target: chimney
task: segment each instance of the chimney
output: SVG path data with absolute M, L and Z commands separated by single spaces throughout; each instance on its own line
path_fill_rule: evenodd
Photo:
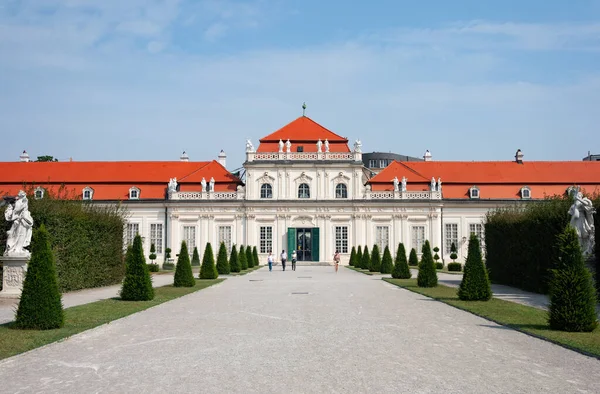
M 187 162 L 189 161 L 189 158 L 186 152 L 184 150 L 182 154 L 180 157 L 180 161 Z
M 425 162 L 429 161 L 432 161 L 432 156 L 429 150 L 426 150 L 426 151 L 423 157 Z
M 519 149 L 518 149 L 515 155 L 515 161 L 520 164 L 524 163 L 523 162 L 523 154 L 521 150 Z
M 25 149 L 22 154 L 20 156 L 20 162 L 29 162 L 30 160 L 29 154 L 28 154 Z
M 225 152 L 222 150 L 221 150 L 218 156 L 218 161 L 222 166 L 226 168 L 226 160 L 227 156 Z

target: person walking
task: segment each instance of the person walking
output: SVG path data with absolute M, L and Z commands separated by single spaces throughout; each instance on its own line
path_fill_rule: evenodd
M 292 253 L 291 260 L 292 258 L 292 269 L 294 272 L 296 268 L 297 254 L 295 250 Z
M 283 271 L 285 271 L 287 258 L 287 254 L 284 249 L 283 251 L 282 249 L 281 258 L 281 259 Z
M 267 257 L 268 263 L 269 271 L 272 271 L 272 267 L 274 259 L 271 251 L 269 251 L 268 259 Z
M 336 251 L 333 258 L 334 258 L 334 262 L 336 274 L 338 271 L 338 269 L 341 257 L 339 252 L 337 249 Z

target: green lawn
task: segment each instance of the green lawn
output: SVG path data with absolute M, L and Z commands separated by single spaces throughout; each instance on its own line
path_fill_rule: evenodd
M 380 274 L 379 273 L 371 272 L 367 269 L 367 270 L 362 269 L 347 265 L 346 268 L 368 275 Z
M 63 328 L 45 331 L 12 329 L 13 322 L 0 325 L 0 360 L 50 343 L 55 342 L 106 323 L 119 319 L 132 314 L 197 291 L 223 281 L 224 279 L 215 280 L 196 280 L 196 287 L 182 288 L 176 288 L 171 285 L 155 288 L 155 298 L 151 301 L 122 301 L 116 298 L 104 300 L 65 309 L 65 324 Z
M 241 272 L 237 273 L 231 273 L 228 275 L 235 276 L 239 276 L 247 274 L 256 270 L 264 266 L 255 266 L 255 267 L 247 269 L 248 270 L 242 270 Z
M 458 299 L 456 288 L 439 285 L 434 288 L 419 288 L 416 283 L 416 279 L 393 279 L 383 278 L 383 280 L 406 289 L 440 301 L 503 325 L 552 342 L 600 359 L 600 327 L 590 333 L 573 333 L 551 330 L 547 322 L 548 313 L 544 310 L 494 298 L 487 302 L 477 301 L 462 301 Z

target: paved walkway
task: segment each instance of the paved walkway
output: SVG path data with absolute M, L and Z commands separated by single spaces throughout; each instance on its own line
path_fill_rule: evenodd
M 331 267 L 303 267 L 296 272 L 262 269 L 244 276 L 230 278 L 220 284 L 83 333 L 66 340 L 0 362 L 1 392 L 92 393 L 188 393 L 485 393 L 592 393 L 598 390 L 600 361 L 503 327 L 468 313 L 365 275 L 342 268 L 336 275 Z

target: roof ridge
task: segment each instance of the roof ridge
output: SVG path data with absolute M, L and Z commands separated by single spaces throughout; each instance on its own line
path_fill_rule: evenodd
M 193 175 L 197 172 L 209 165 L 212 162 L 205 162 L 204 165 L 194 170 L 190 173 L 186 175 L 179 179 L 178 178 L 178 182 L 181 181 L 182 181 L 189 177 Z

